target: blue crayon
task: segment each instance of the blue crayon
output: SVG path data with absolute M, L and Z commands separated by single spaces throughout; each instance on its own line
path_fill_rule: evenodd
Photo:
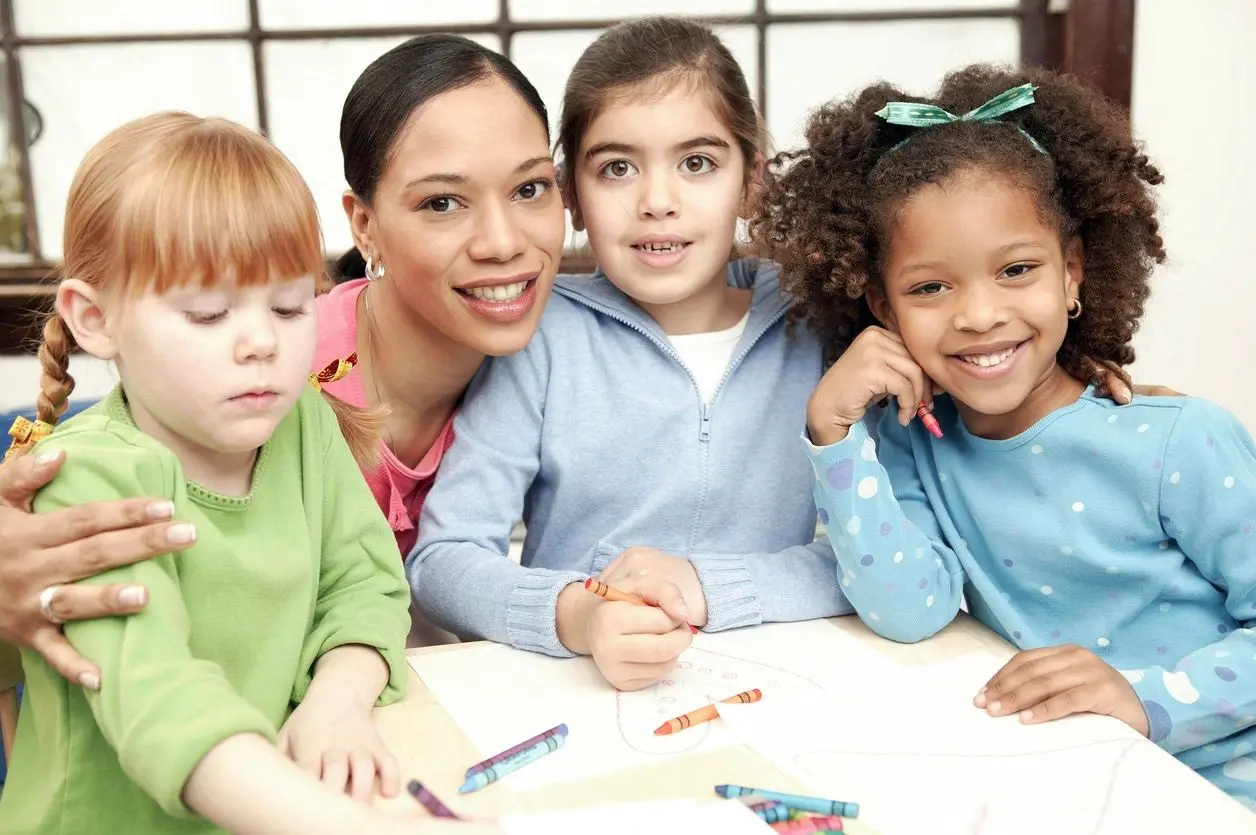
M 524 766 L 545 756 L 563 746 L 566 740 L 566 735 L 554 735 L 528 748 L 493 766 L 468 776 L 464 784 L 460 787 L 459 792 L 465 794 L 480 790 Z
M 794 810 L 824 815 L 833 815 L 850 818 L 857 818 L 859 809 L 858 804 L 746 787 L 734 785 L 723 784 L 715 786 L 715 792 L 722 797 L 731 798 L 752 795 L 768 800 L 775 800 Z
M 774 800 L 766 800 L 761 802 L 751 803 L 747 807 L 768 824 L 789 821 L 792 811 L 784 804 Z

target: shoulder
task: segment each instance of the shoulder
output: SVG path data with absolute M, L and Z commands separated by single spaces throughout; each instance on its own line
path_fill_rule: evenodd
M 55 479 L 42 490 L 35 509 L 53 504 L 60 506 L 86 501 L 146 495 L 172 496 L 181 475 L 181 468 L 174 453 L 133 426 L 101 413 L 84 413 L 73 418 L 36 446 L 31 454 L 54 450 L 65 452 L 65 462 Z
M 356 348 L 357 315 L 356 307 L 358 298 L 366 283 L 366 279 L 358 279 L 337 285 L 329 292 L 315 298 L 315 307 L 318 320 L 318 335 L 314 366 L 319 369 L 338 358 L 342 358 Z
M 1249 431 L 1233 413 L 1218 404 L 1201 398 L 1188 397 L 1172 398 L 1145 398 L 1149 400 L 1170 400 L 1179 401 L 1171 428 L 1170 446 L 1202 446 L 1206 448 L 1214 448 L 1220 445 L 1232 450 L 1236 445 L 1252 449 L 1253 443 Z

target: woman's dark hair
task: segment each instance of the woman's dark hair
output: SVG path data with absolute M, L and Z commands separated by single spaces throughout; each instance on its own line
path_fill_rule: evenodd
M 1081 380 L 1096 376 L 1097 364 L 1118 372 L 1135 359 L 1131 341 L 1142 316 L 1154 265 L 1166 259 L 1151 188 L 1164 180 L 1132 138 L 1128 113 L 1090 86 L 1073 77 L 1045 70 L 1014 71 L 978 64 L 946 76 L 934 100 L 911 96 L 882 82 L 848 99 L 821 107 L 808 121 L 805 148 L 773 159 L 769 181 L 749 230 L 761 253 L 780 264 L 783 288 L 796 299 L 795 314 L 815 325 L 833 357 L 874 321 L 864 298 L 868 288 L 881 286 L 886 245 L 902 204 L 918 189 L 972 169 L 994 171 L 1034 195 L 1044 219 L 1058 230 L 1062 244 L 1081 237 L 1086 275 L 1079 289 L 1085 315 L 1071 322 L 1057 358 L 1063 368 Z M 902 127 L 885 122 L 875 114 L 891 100 L 932 103 L 954 114 L 964 114 L 1008 89 L 1027 83 L 1037 86 L 1034 103 L 991 122 L 961 121 L 924 128 Z M 1041 154 L 1019 128 L 1043 147 Z
M 344 102 L 340 124 L 340 138 L 345 178 L 350 188 L 362 201 L 369 203 L 391 159 L 398 136 L 413 111 L 442 94 L 496 76 L 511 86 L 536 114 L 545 128 L 548 142 L 548 115 L 545 105 L 532 83 L 507 57 L 465 37 L 449 34 L 428 34 L 415 37 L 377 57 L 358 77 Z M 365 260 L 355 247 L 337 261 L 337 282 L 365 275 Z
M 748 176 L 756 156 L 764 152 L 765 132 L 741 68 L 729 50 L 707 25 L 676 17 L 649 17 L 621 23 L 604 31 L 581 55 L 568 78 L 563 101 L 558 142 L 561 155 L 563 188 L 569 205 L 574 205 L 574 177 L 571 168 L 587 129 L 607 105 L 647 84 L 663 92 L 678 81 L 691 81 L 710 93 L 715 113 L 736 140 L 743 155 Z

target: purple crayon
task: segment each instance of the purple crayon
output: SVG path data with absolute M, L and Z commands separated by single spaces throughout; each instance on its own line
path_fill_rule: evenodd
M 435 817 L 458 819 L 460 818 L 421 783 L 416 780 L 411 780 L 407 787 L 408 792 Z
M 564 723 L 528 739 L 487 759 L 475 764 L 467 769 L 465 776 L 469 778 L 475 774 L 494 766 L 519 753 L 551 737 L 560 736 L 565 737 L 568 733 L 568 726 Z

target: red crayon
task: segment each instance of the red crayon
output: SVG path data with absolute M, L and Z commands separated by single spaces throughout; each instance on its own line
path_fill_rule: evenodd
M 940 425 L 925 403 L 921 402 L 916 413 L 918 417 L 929 432 L 937 439 L 941 439 L 943 435 Z
M 804 833 L 835 832 L 844 832 L 842 818 L 835 816 L 810 816 L 790 821 L 771 824 L 772 828 L 783 835 L 804 835 Z
M 635 595 L 621 591 L 601 581 L 589 577 L 584 583 L 585 589 L 609 601 L 630 603 L 641 606 L 651 606 L 655 605 Z M 698 628 L 689 624 L 685 624 L 692 634 L 697 634 Z

